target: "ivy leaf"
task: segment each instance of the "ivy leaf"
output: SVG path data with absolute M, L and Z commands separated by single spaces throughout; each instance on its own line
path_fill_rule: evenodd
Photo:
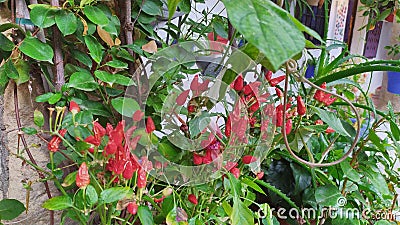
M 109 22 L 109 20 L 102 10 L 94 6 L 88 5 L 86 5 L 84 9 L 84 12 L 86 16 L 89 20 L 95 24 L 100 25 L 107 25 Z
M 98 85 L 95 81 L 91 74 L 86 72 L 76 72 L 71 75 L 70 80 L 68 86 L 71 87 L 81 90 L 86 91 L 92 91 L 96 89 Z
M 47 28 L 55 24 L 55 15 L 57 11 L 56 8 L 46 4 L 36 4 L 34 5 L 30 5 L 31 10 L 30 15 L 31 21 L 37 26 L 41 28 Z
M 53 50 L 50 45 L 47 44 L 40 41 L 36 38 L 32 37 L 26 37 L 23 41 L 19 48 L 24 54 L 34 59 L 41 61 L 47 61 L 52 64 L 52 59 L 54 55 Z
M 68 196 L 56 196 L 58 197 L 54 197 L 46 201 L 42 206 L 42 207 L 47 209 L 50 210 L 61 210 L 69 208 L 73 206 L 73 204 L 72 199 Z
M 227 10 L 231 23 L 247 40 L 258 48 L 265 56 L 271 64 L 271 68 L 267 68 L 276 71 L 284 63 L 289 59 L 301 52 L 305 46 L 305 40 L 304 36 L 292 21 L 290 14 L 271 1 L 267 0 L 224 0 L 223 2 Z
M 84 37 L 85 42 L 89 50 L 90 54 L 90 55 L 95 62 L 100 63 L 102 59 L 103 51 L 102 52 L 103 47 L 97 40 L 96 38 L 91 35 L 88 35 Z
M 56 24 L 59 29 L 64 36 L 72 34 L 76 31 L 77 27 L 77 19 L 75 15 L 72 12 L 64 10 L 60 10 L 56 15 L 55 18 Z
M 4 199 L 0 201 L 0 218 L 3 220 L 12 220 L 19 216 L 20 214 L 26 210 L 24 204 L 19 201 L 15 199 Z

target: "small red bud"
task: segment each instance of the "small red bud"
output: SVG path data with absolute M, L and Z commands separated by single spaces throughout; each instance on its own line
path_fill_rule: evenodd
M 195 195 L 193 194 L 189 194 L 188 197 L 188 199 L 192 204 L 197 205 L 198 203 L 198 201 Z
M 155 126 L 154 122 L 150 116 L 147 118 L 146 127 L 146 133 L 150 134 L 151 133 L 156 129 Z

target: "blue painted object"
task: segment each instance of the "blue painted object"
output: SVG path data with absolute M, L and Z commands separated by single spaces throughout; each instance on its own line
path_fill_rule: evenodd
M 308 65 L 307 69 L 306 70 L 305 77 L 309 79 L 309 78 L 313 78 L 314 76 L 315 69 L 315 65 Z
M 400 94 L 400 72 L 388 71 L 388 80 L 387 91 L 396 94 Z

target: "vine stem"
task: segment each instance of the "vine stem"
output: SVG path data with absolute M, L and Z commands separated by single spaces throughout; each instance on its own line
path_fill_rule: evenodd
M 291 59 L 286 63 L 286 75 L 284 93 L 283 115 L 282 134 L 286 148 L 293 157 L 300 162 L 305 164 L 311 167 L 311 168 L 316 167 L 321 167 L 332 166 L 340 163 L 350 156 L 357 144 L 359 136 L 361 130 L 360 119 L 359 113 L 355 107 L 350 101 L 343 97 L 337 94 L 324 89 L 320 87 L 309 81 L 305 78 L 301 76 L 295 76 L 303 82 L 307 83 L 312 87 L 318 90 L 328 93 L 341 99 L 347 103 L 355 114 L 357 122 L 357 131 L 353 142 L 349 150 L 339 159 L 333 162 L 325 163 L 315 163 L 307 161 L 301 158 L 294 153 L 289 144 L 285 128 L 286 120 L 286 113 L 288 97 L 289 74 L 295 74 L 297 66 L 297 62 Z
M 15 116 L 17 124 L 18 130 L 21 134 L 18 136 L 20 137 L 26 152 L 31 162 L 36 166 L 38 166 L 31 152 L 30 151 L 22 130 L 21 120 L 20 119 L 19 109 L 18 90 L 17 85 L 14 81 L 14 98 Z M 49 186 L 47 181 L 44 181 L 44 182 L 46 193 L 49 199 L 52 198 L 52 197 Z M 54 211 L 50 211 L 50 225 L 54 225 Z M 36 169 L 40 179 L 45 179 L 45 177 L 41 171 Z

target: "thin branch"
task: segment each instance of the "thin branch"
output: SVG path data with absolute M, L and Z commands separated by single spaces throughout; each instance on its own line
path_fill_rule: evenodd
M 30 160 L 33 164 L 37 166 L 38 165 L 35 160 L 31 152 L 30 151 L 27 143 L 21 128 L 22 128 L 20 116 L 19 111 L 18 89 L 17 85 L 14 81 L 14 98 L 15 116 L 17 124 L 18 130 L 21 134 L 20 136 L 25 150 Z M 44 182 L 46 193 L 49 199 L 52 198 L 52 197 L 49 186 L 47 181 L 44 181 Z M 50 211 L 50 220 L 49 225 L 54 225 L 54 211 Z M 36 170 L 38 174 L 41 179 L 45 179 L 45 177 L 41 171 L 37 170 Z
M 62 51 L 61 47 L 62 47 L 61 33 L 60 32 L 56 26 L 53 26 L 53 34 L 54 54 L 55 74 L 56 74 L 55 81 L 55 85 L 56 91 L 61 91 L 61 87 L 65 84 L 64 67 L 64 64 Z M 51 5 L 54 6 L 58 7 L 59 5 L 59 0 L 51 0 Z

